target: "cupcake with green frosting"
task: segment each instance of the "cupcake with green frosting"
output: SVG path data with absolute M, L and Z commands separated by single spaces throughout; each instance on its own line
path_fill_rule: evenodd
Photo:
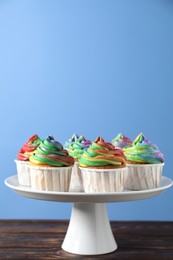
M 68 149 L 69 155 L 70 155 L 74 158 L 75 162 L 72 172 L 72 174 L 70 186 L 70 191 L 77 192 L 82 192 L 84 191 L 83 186 L 82 178 L 81 177 L 81 173 L 79 168 L 79 164 L 78 161 L 81 156 L 88 148 L 91 144 L 91 141 L 86 139 L 82 134 L 80 137 L 76 139 L 76 141 L 71 144 Z
M 64 148 L 68 150 L 71 145 L 74 144 L 79 137 L 79 135 L 75 133 L 70 137 L 72 138 L 69 138 L 66 142 L 65 140 Z
M 91 141 L 86 139 L 85 138 L 84 136 L 80 136 L 74 143 L 69 146 L 69 150 L 68 150 L 70 155 L 73 157 L 76 162 L 78 162 L 78 160 L 86 149 L 91 145 Z
M 30 161 L 31 181 L 31 185 L 34 190 L 60 191 L 68 191 L 70 183 L 72 168 L 74 164 L 74 158 L 69 155 L 67 150 L 64 149 L 61 143 L 55 140 L 53 136 L 48 136 L 45 140 L 44 139 L 29 159 Z
M 128 173 L 127 176 L 125 183 L 125 187 L 128 189 L 135 190 L 140 190 L 151 189 L 159 187 L 162 174 L 162 172 L 164 164 L 164 157 L 163 153 L 159 150 L 157 145 L 151 143 L 143 134 L 144 133 L 140 133 L 135 139 L 132 144 L 132 145 L 124 148 L 123 150 L 127 160 Z
M 79 163 L 81 171 L 83 182 L 85 192 L 111 192 L 122 191 L 124 187 L 124 176 L 126 172 L 126 168 L 125 157 L 123 151 L 119 148 L 115 148 L 110 142 L 105 142 L 102 137 L 98 137 L 82 155 L 79 159 Z

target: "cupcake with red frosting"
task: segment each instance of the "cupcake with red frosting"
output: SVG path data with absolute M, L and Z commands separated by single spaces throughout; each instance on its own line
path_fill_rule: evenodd
M 79 163 L 81 171 L 83 182 L 85 192 L 115 192 L 122 191 L 124 187 L 124 176 L 127 170 L 125 161 L 126 159 L 123 152 L 121 148 L 115 148 L 113 144 L 104 141 L 103 137 L 98 137 L 82 155 L 79 159 Z
M 70 191 L 79 192 L 80 192 L 84 191 L 83 186 L 80 169 L 79 170 L 79 165 L 78 161 L 81 156 L 84 152 L 84 151 L 88 149 L 88 148 L 91 144 L 91 141 L 86 139 L 83 135 L 82 135 L 74 142 L 69 146 L 69 150 L 68 150 L 70 155 L 74 158 L 75 162 L 72 172 L 72 176 L 70 186 Z
M 32 154 L 29 159 L 30 161 L 31 185 L 32 189 L 37 190 L 55 191 L 68 192 L 70 183 L 71 177 L 72 168 L 74 164 L 74 158 L 69 155 L 67 150 L 63 148 L 62 144 L 55 140 L 54 136 L 49 136 L 44 140 L 43 140 L 36 150 Z
M 27 140 L 27 141 L 20 149 L 17 155 L 17 159 L 15 160 L 17 168 L 18 178 L 19 184 L 22 185 L 27 186 L 31 186 L 30 170 L 28 166 L 29 164 L 29 158 L 31 155 L 37 148 L 41 142 L 41 140 L 37 134 L 35 134 Z
M 153 144 L 142 134 L 144 133 L 140 133 L 135 139 L 132 144 L 132 145 L 124 148 L 123 150 L 127 160 L 127 165 L 128 169 L 127 176 L 125 182 L 125 186 L 127 189 L 134 190 L 140 190 L 151 189 L 159 187 L 161 179 L 163 167 L 164 165 L 164 156 L 155 144 Z

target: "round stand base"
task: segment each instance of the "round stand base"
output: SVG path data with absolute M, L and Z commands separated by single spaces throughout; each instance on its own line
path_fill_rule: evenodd
M 84 255 L 97 255 L 109 253 L 114 251 L 118 248 L 113 235 L 108 217 L 106 205 L 105 203 L 74 203 L 72 210 L 71 218 L 67 232 L 64 241 L 62 245 L 62 249 L 70 253 Z

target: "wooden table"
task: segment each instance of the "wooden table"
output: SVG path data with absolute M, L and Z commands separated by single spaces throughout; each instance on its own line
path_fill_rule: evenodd
M 0 220 L 0 259 L 34 259 L 36 260 L 43 259 L 95 259 L 99 258 L 106 259 L 122 259 L 120 260 L 129 259 L 163 259 L 161 260 L 173 259 L 173 222 L 162 222 L 124 221 L 115 221 L 110 223 L 118 245 L 118 250 L 117 250 L 110 254 L 97 256 L 81 256 L 70 254 L 62 250 L 61 246 L 68 227 L 68 221 L 50 220 Z

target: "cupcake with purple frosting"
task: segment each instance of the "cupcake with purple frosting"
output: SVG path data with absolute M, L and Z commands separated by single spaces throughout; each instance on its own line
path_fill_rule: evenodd
M 132 190 L 140 190 L 151 189 L 159 187 L 161 179 L 163 167 L 164 165 L 164 156 L 155 144 L 153 144 L 141 133 L 140 133 L 133 142 L 131 146 L 128 146 L 123 149 L 124 153 L 126 157 L 126 164 L 128 168 L 128 171 L 125 182 L 125 188 Z
M 70 191 L 80 192 L 84 191 L 83 186 L 81 174 L 81 172 L 79 168 L 79 165 L 78 160 L 84 152 L 84 151 L 88 149 L 88 148 L 91 144 L 91 141 L 86 139 L 85 137 L 81 135 L 74 143 L 70 145 L 68 149 L 69 155 L 73 157 L 75 161 L 75 165 L 74 163 L 72 174 L 70 186 Z

